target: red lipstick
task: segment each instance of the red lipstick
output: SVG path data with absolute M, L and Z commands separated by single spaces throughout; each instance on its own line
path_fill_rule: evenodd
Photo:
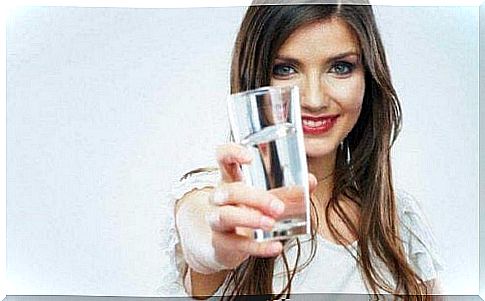
M 313 135 L 319 135 L 323 134 L 327 132 L 334 126 L 339 115 L 324 115 L 318 116 L 302 115 L 302 125 L 304 134 Z

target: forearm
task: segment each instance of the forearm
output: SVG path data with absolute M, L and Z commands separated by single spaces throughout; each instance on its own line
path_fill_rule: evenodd
M 206 299 L 214 294 L 221 286 L 224 282 L 230 270 L 225 270 L 212 274 L 207 275 L 199 273 L 189 268 L 189 270 L 186 276 L 186 285 L 191 287 L 189 288 L 191 289 L 190 294 L 196 299 Z

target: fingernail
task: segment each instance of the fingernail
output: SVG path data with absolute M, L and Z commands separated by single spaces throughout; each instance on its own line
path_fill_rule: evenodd
M 273 199 L 270 204 L 271 209 L 274 214 L 279 214 L 283 213 L 285 207 L 283 202 L 277 199 Z
M 221 205 L 225 203 L 228 197 L 228 192 L 224 189 L 219 189 L 221 188 L 217 189 L 216 189 L 213 194 L 212 200 L 214 204 Z
M 262 216 L 260 220 L 260 224 L 262 228 L 269 229 L 271 229 L 273 227 L 274 223 L 274 219 L 270 218 L 266 216 Z

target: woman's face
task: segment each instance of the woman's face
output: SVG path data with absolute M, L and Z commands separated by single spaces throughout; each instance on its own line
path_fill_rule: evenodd
M 329 20 L 321 21 L 302 26 L 292 33 L 279 50 L 272 68 L 271 84 L 276 86 L 297 85 L 300 90 L 303 127 L 306 152 L 308 157 L 321 157 L 334 154 L 341 141 L 346 137 L 357 121 L 361 110 L 365 88 L 364 70 L 361 61 L 361 54 L 358 40 L 353 31 L 345 22 L 337 18 L 333 18 Z

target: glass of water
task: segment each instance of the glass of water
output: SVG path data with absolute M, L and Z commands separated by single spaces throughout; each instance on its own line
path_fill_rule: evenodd
M 247 235 L 258 241 L 277 240 L 283 240 L 300 235 L 310 234 L 310 208 L 307 165 L 303 137 L 300 108 L 299 91 L 297 85 L 287 87 L 265 87 L 230 95 L 228 99 L 228 109 L 231 128 L 235 142 L 240 144 L 249 149 L 252 154 L 253 160 L 250 164 L 241 166 L 245 183 L 251 186 L 268 190 L 274 195 L 285 202 L 285 211 L 276 222 L 272 230 L 268 231 L 260 229 L 236 229 L 239 234 Z

